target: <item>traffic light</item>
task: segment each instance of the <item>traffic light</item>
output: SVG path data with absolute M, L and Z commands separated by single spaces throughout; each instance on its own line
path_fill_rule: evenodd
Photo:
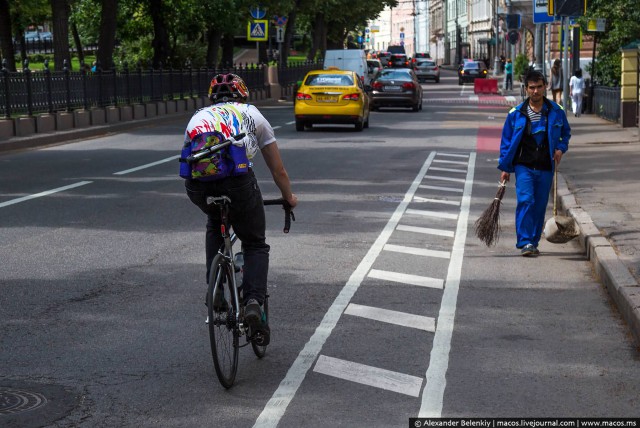
M 519 14 L 508 14 L 507 13 L 506 18 L 507 29 L 511 30 L 512 29 L 517 29 L 521 28 L 521 15 Z
M 509 43 L 513 45 L 517 44 L 520 39 L 520 35 L 518 31 L 516 30 L 510 30 L 507 35 L 507 39 Z

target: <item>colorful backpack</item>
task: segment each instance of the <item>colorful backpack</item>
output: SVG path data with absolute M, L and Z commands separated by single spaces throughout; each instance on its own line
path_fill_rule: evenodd
M 211 181 L 233 176 L 242 175 L 248 172 L 250 163 L 244 146 L 239 146 L 232 144 L 222 149 L 211 156 L 194 162 L 190 164 L 186 162 L 187 157 L 202 150 L 223 142 L 235 136 L 244 132 L 242 128 L 242 115 L 237 109 L 227 105 L 216 105 L 203 109 L 195 115 L 196 125 L 192 127 L 193 117 L 190 123 L 191 128 L 187 132 L 180 159 L 180 177 L 187 179 L 193 179 L 203 181 Z

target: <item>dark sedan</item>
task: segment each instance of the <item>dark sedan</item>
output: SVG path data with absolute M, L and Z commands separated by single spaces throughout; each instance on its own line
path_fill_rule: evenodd
M 465 83 L 469 82 L 473 83 L 476 78 L 487 78 L 488 71 L 484 62 L 478 61 L 466 61 L 463 66 L 459 69 L 458 74 L 458 84 L 462 85 Z
M 376 110 L 380 107 L 411 107 L 414 112 L 422 109 L 422 101 L 423 91 L 416 75 L 411 69 L 395 69 L 389 68 L 381 71 L 372 83 L 372 91 L 370 95 L 371 101 L 371 110 Z
M 402 68 L 409 67 L 409 61 L 406 55 L 404 54 L 392 54 L 388 60 L 386 64 L 386 67 L 393 68 Z

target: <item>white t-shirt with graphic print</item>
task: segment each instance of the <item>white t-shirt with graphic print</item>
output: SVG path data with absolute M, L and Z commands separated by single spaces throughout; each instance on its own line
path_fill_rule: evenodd
M 257 151 L 276 141 L 275 135 L 273 129 L 270 124 L 255 106 L 249 104 L 232 102 L 220 103 L 197 110 L 190 120 L 185 131 L 185 142 L 190 140 L 190 136 L 210 131 L 212 127 L 218 128 L 217 124 L 212 123 L 220 118 L 222 114 L 231 116 L 231 118 L 224 116 L 227 120 L 227 125 L 232 126 L 237 125 L 232 134 L 237 134 L 243 132 L 247 135 L 244 140 L 247 157 L 251 160 Z M 238 112 L 241 117 L 238 117 Z

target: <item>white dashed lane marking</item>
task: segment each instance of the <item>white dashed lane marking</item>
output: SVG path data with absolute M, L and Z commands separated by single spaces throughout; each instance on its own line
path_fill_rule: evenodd
M 380 308 L 355 304 L 351 303 L 345 311 L 345 314 L 401 326 L 423 330 L 429 332 L 435 332 L 435 318 L 389 310 Z

